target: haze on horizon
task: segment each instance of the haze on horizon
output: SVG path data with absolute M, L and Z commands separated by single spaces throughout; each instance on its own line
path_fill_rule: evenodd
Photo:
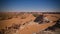
M 6 12 L 4 11 L 9 12 L 29 12 L 27 11 L 32 12 L 36 12 L 43 11 L 44 12 L 48 11 L 55 12 L 53 11 L 57 12 L 55 11 L 59 12 L 60 10 L 59 11 L 60 7 L 60 0 L 0 0 L 0 5 L 1 3 L 0 8 L 1 6 L 0 11 Z

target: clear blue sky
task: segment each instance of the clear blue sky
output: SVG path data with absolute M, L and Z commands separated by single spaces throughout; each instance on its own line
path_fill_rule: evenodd
M 0 0 L 1 5 L 0 6 L 1 7 L 0 10 L 3 11 L 9 11 L 7 10 L 12 11 L 34 11 L 47 10 L 53 10 L 57 9 L 55 10 L 60 9 L 59 7 L 60 5 L 60 0 Z

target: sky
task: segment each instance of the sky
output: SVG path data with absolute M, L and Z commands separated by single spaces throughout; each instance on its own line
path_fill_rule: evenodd
M 60 0 L 0 0 L 0 11 L 6 12 L 4 11 L 10 12 L 8 11 L 13 12 L 11 11 L 16 12 L 14 11 L 19 12 L 35 12 L 46 11 L 44 12 L 49 11 L 55 11 L 59 12 L 60 10 L 59 11 L 60 7 Z

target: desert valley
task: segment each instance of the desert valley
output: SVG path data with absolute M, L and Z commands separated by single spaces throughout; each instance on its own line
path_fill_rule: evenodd
M 59 13 L 54 13 L 53 11 L 52 13 L 46 12 L 43 13 L 43 12 L 0 12 L 0 34 L 57 34 L 57 32 L 56 31 L 58 31 L 58 34 L 60 33 L 60 14 Z M 49 33 L 47 33 L 48 31 Z M 57 25 L 57 24 L 59 24 Z M 42 31 L 44 31 L 42 32 Z M 44 33 L 43 33 L 44 32 Z

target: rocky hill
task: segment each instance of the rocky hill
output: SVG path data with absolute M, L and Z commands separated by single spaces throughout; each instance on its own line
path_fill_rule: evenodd
M 39 33 L 41 31 L 45 32 L 45 31 L 47 32 L 47 31 L 50 31 L 51 30 L 52 31 L 52 29 L 49 29 L 49 26 L 50 28 L 55 27 L 55 25 L 57 26 L 56 23 L 58 19 L 60 19 L 60 14 L 59 13 L 51 13 L 51 14 L 50 13 L 37 13 L 37 12 L 31 12 L 30 14 L 29 12 L 20 12 L 18 13 L 18 12 L 2 12 L 2 13 L 0 12 L 0 34 L 41 34 Z M 41 17 L 40 15 L 44 15 L 42 16 L 43 18 L 42 18 L 43 19 L 41 23 L 41 19 L 40 19 Z M 37 17 L 39 21 L 36 22 L 36 21 L 33 20 L 37 20 Z M 60 30 L 60 28 L 55 28 Z M 58 24 L 60 24 L 60 22 Z M 39 18 L 38 17 L 39 17 Z M 60 25 L 59 26 L 60 26 Z M 54 30 L 53 30 L 54 31 Z

